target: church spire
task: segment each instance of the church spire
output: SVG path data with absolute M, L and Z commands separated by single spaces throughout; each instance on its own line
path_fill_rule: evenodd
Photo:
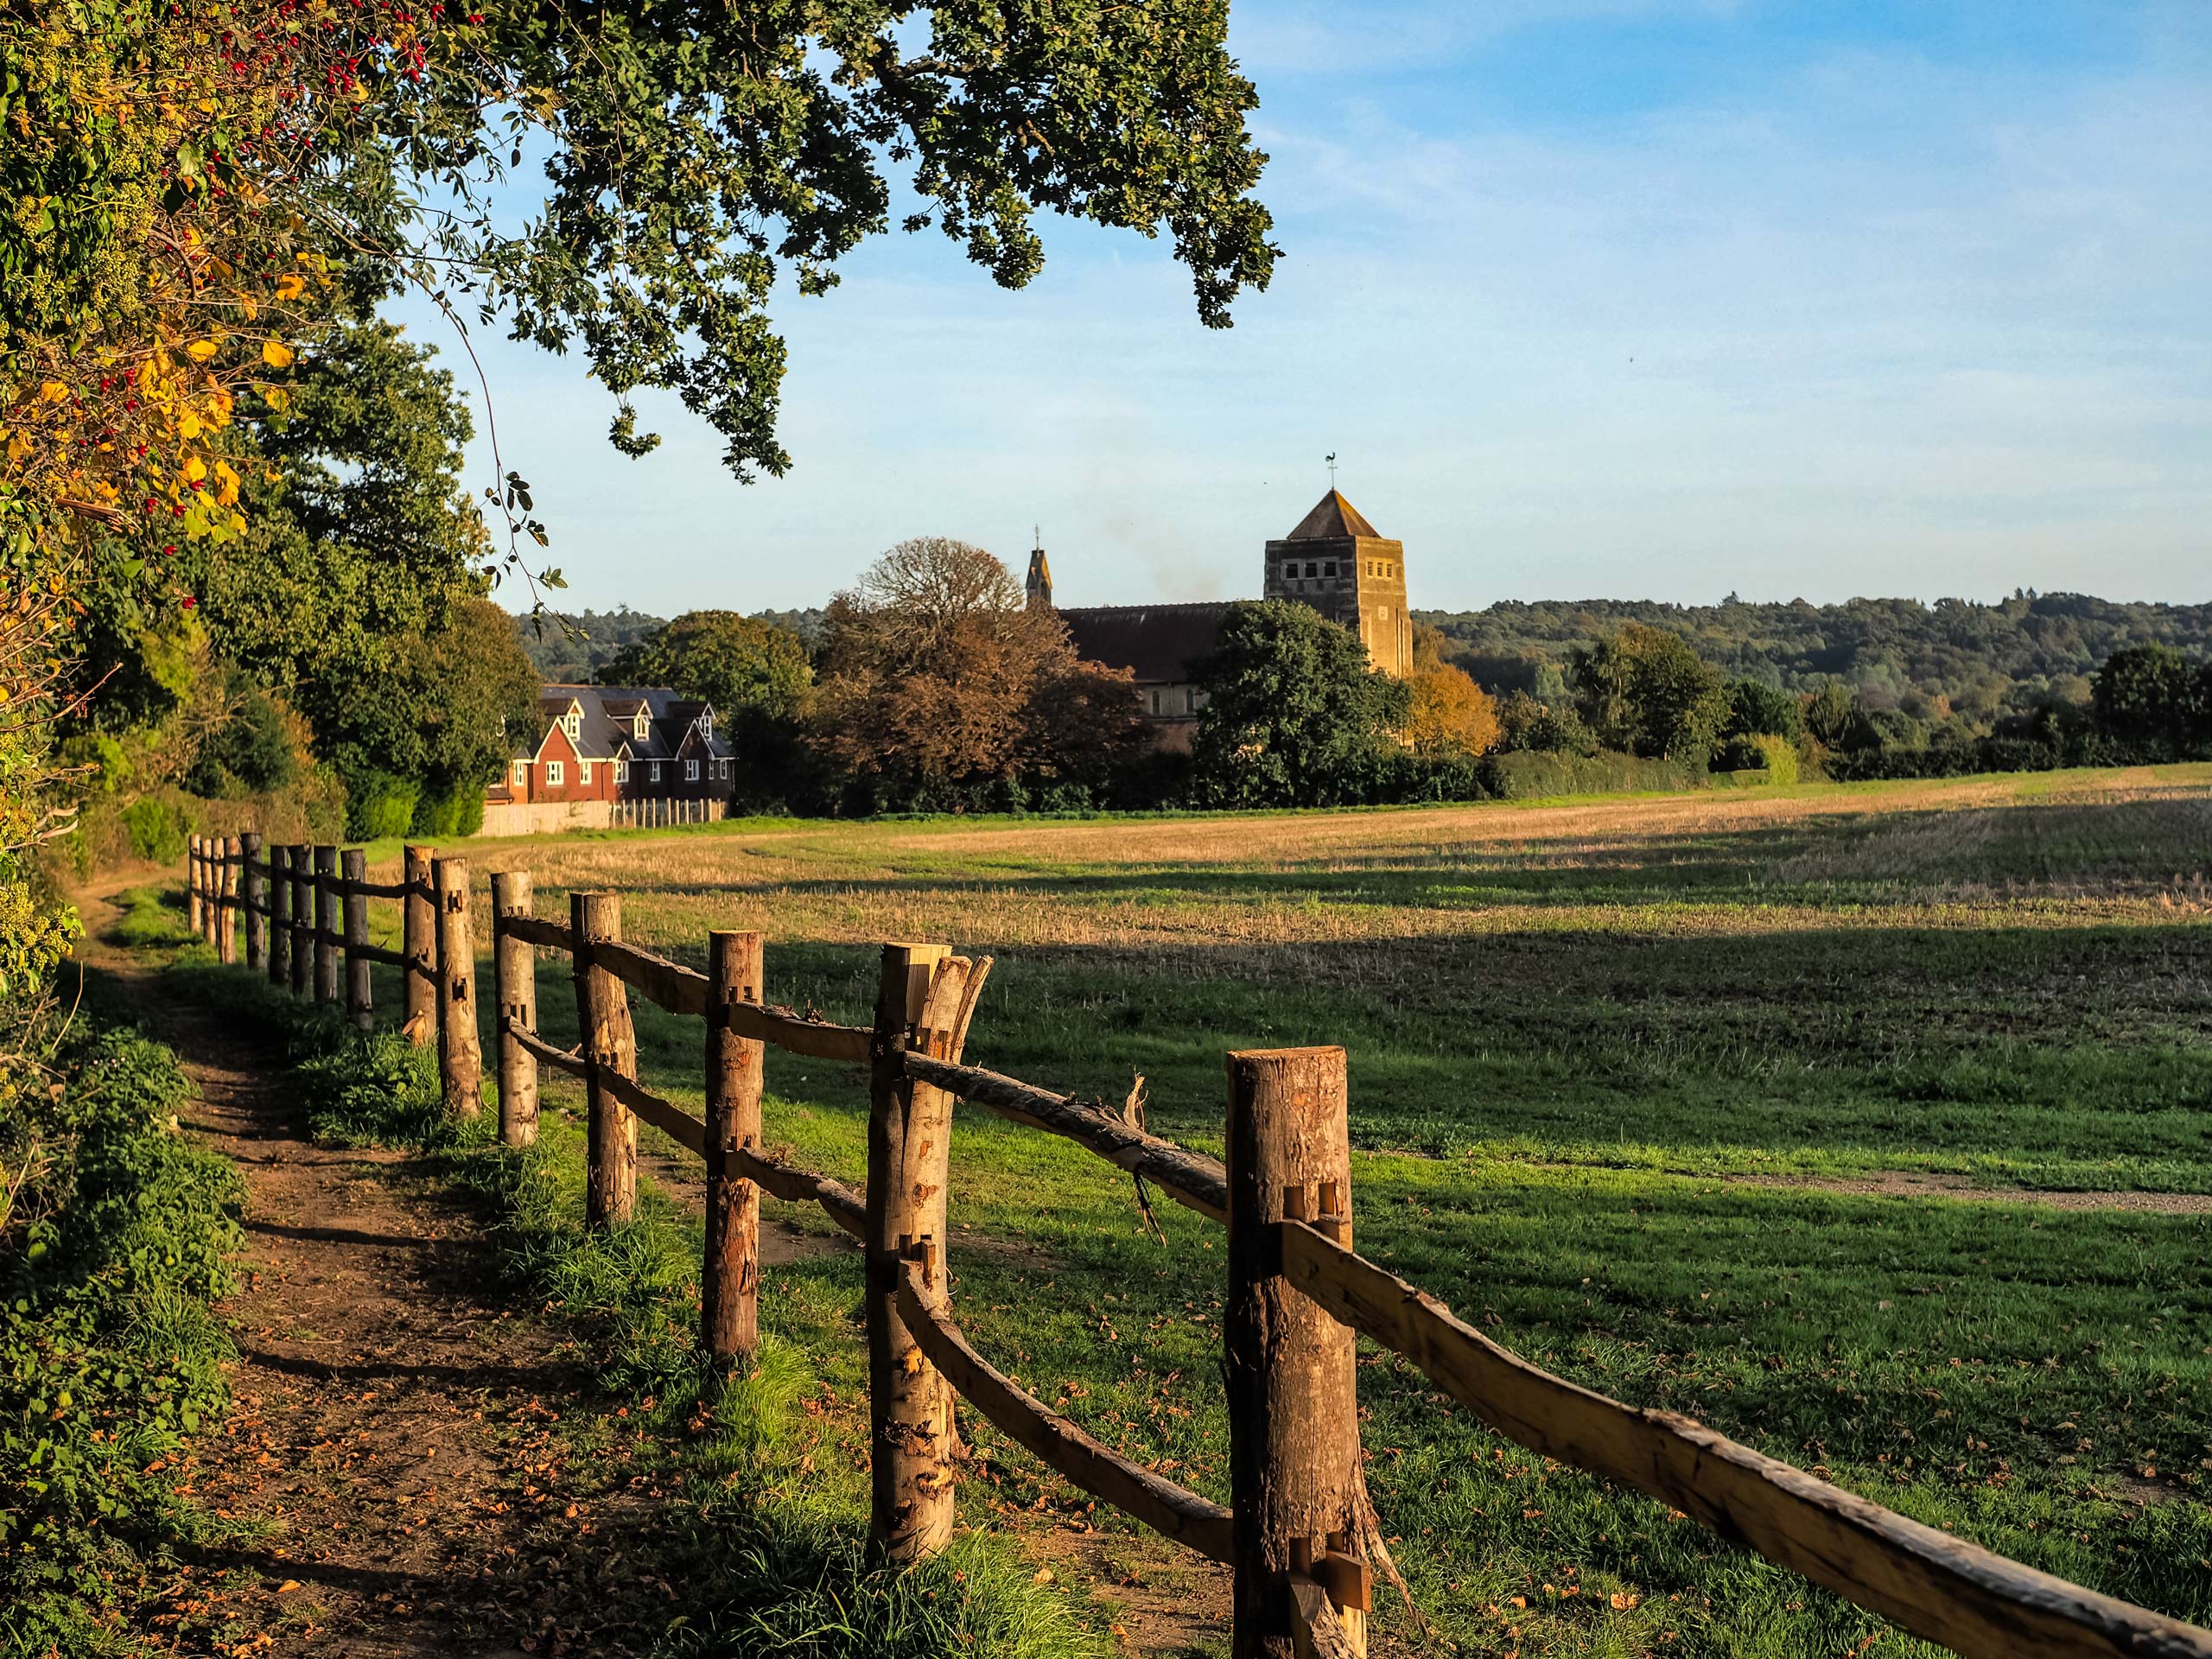
M 1025 585 L 1028 607 L 1032 608 L 1051 608 L 1052 605 L 1052 582 L 1046 554 L 1041 544 L 1041 525 L 1033 529 L 1033 543 Z

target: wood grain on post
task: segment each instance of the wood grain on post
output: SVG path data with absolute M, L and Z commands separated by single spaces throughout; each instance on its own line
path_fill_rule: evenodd
M 240 837 L 232 835 L 219 843 L 218 917 L 217 940 L 219 960 L 226 963 L 235 963 L 238 958 L 238 906 L 242 862 Z
M 294 844 L 290 860 L 292 887 L 290 985 L 295 995 L 304 999 L 312 994 L 315 944 L 313 937 L 315 922 L 313 865 L 314 849 L 309 844 Z
M 730 1151 L 760 1151 L 765 1046 L 732 1033 L 729 1014 L 732 1006 L 764 1001 L 764 935 L 757 931 L 717 931 L 710 933 L 708 974 L 710 983 L 706 1043 L 706 1235 L 702 1316 L 703 1344 L 715 1359 L 750 1359 L 758 1347 L 757 1296 L 759 1273 L 760 1189 L 732 1167 Z
M 475 1000 L 475 970 L 469 901 L 469 867 L 466 858 L 443 858 L 434 861 L 432 879 L 437 924 L 438 1042 L 442 1101 L 448 1114 L 474 1118 L 481 1112 L 481 1065 Z
M 1344 1243 L 1350 1245 L 1348 1102 L 1344 1050 L 1319 1048 L 1231 1052 L 1228 1058 L 1229 1288 L 1224 1329 L 1235 1554 L 1232 1592 L 1232 1659 L 1294 1659 L 1296 1645 L 1286 1575 L 1315 1575 L 1326 1557 L 1362 1585 L 1338 1604 L 1354 1654 L 1365 1648 L 1364 1600 L 1355 1334 L 1284 1278 L 1277 1224 L 1285 1218 L 1339 1215 Z
M 403 950 L 409 964 L 404 974 L 403 1029 L 413 1046 L 426 1046 L 436 1040 L 439 999 L 435 965 L 437 958 L 435 908 L 432 893 L 434 849 L 411 844 L 404 849 L 403 881 L 408 890 L 403 902 Z
M 342 894 L 343 932 L 346 944 L 345 966 L 347 1007 L 356 1027 L 366 1033 L 374 1029 L 369 958 L 361 951 L 369 944 L 367 898 L 357 887 L 366 879 L 365 851 L 359 848 L 344 851 L 341 862 L 346 887 Z
M 289 848 L 276 844 L 268 849 L 269 871 L 268 896 L 269 909 L 267 969 L 270 982 L 281 988 L 289 984 L 291 953 L 291 889 Z
M 263 838 L 258 833 L 248 832 L 240 835 L 242 905 L 245 966 L 257 970 L 265 968 L 268 935 L 266 925 L 266 887 L 262 856 Z
M 897 1306 L 900 1261 L 935 1249 L 939 1264 L 930 1286 L 940 1308 L 949 1301 L 949 1272 L 943 1266 L 953 1096 L 906 1076 L 901 1055 L 911 1046 L 944 1058 L 957 1058 L 960 1017 L 970 964 L 940 945 L 893 944 L 884 946 L 874 1035 L 868 1147 L 866 1319 L 869 1352 L 871 1432 L 871 1546 L 883 1560 L 906 1563 L 935 1554 L 949 1541 L 954 1520 L 952 1391 L 914 1339 Z
M 314 982 L 315 1000 L 319 1003 L 334 1003 L 339 997 L 338 909 L 335 886 L 338 875 L 338 849 L 334 845 L 319 844 L 314 849 Z
M 637 1119 L 601 1079 L 606 1073 L 635 1078 L 635 1041 L 626 995 L 620 981 L 591 961 L 590 946 L 594 940 L 620 938 L 620 900 L 618 893 L 571 893 L 571 923 L 581 1052 L 587 1062 L 588 1122 L 587 1225 L 599 1229 L 630 1221 L 634 1210 L 637 1143 Z
M 520 1147 L 536 1142 L 538 1127 L 538 1077 L 537 1059 L 508 1029 L 509 1020 L 523 1030 L 536 1031 L 535 952 L 531 944 L 505 931 L 505 922 L 512 915 L 530 916 L 534 907 L 533 878 L 529 871 L 496 872 L 492 878 L 494 938 L 496 1026 L 500 1033 L 498 1064 L 500 1136 L 504 1144 Z

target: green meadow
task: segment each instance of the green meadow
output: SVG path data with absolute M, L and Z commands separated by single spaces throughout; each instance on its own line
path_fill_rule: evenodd
M 2094 1587 L 2200 1622 L 2212 1621 L 2212 766 L 1688 796 L 1255 817 L 730 823 L 681 830 L 467 843 L 483 915 L 490 871 L 531 869 L 541 914 L 564 917 L 570 889 L 619 890 L 628 937 L 696 965 L 712 926 L 765 929 L 771 1000 L 865 1024 L 880 940 L 938 940 L 995 962 L 968 1046 L 973 1061 L 1118 1105 L 1141 1078 L 1153 1130 L 1217 1152 L 1226 1050 L 1336 1042 L 1348 1050 L 1358 1243 L 1529 1359 L 1634 1403 L 1680 1410 L 1909 1514 Z M 1470 1653 L 1805 1655 L 1927 1649 L 1787 1573 L 1723 1546 L 1664 1508 L 1522 1452 L 1438 1396 L 1408 1364 L 1362 1348 L 1368 1479 L 1393 1555 L 1434 1631 Z M 1128 1179 L 1069 1145 L 963 1109 L 953 1153 L 955 1311 L 982 1351 L 1127 1453 L 1225 1498 L 1226 1432 L 1217 1370 L 1222 1253 L 1211 1224 L 1164 1202 L 1151 1231 Z M 1129 1651 L 1212 1650 L 1226 1639 L 1222 1575 L 1081 1497 L 969 1414 L 963 1516 L 1053 1571 L 1104 1644 Z M 786 1479 L 861 1515 L 864 1378 L 855 1263 L 820 1217 L 773 1205 L 763 1319 L 804 1414 L 782 1448 Z M 849 1069 L 771 1052 L 766 1122 L 771 1146 L 851 1182 L 864 1175 L 865 1078 Z M 702 1028 L 639 1004 L 640 1071 L 648 1085 L 697 1109 Z M 658 1225 L 686 1228 L 696 1166 L 648 1131 Z M 575 1033 L 566 961 L 540 963 L 540 1027 L 565 1045 Z M 580 1157 L 577 1091 L 548 1077 L 549 1141 L 563 1161 Z M 1384 1640 L 1414 1644 L 1416 1622 L 1378 1586 Z

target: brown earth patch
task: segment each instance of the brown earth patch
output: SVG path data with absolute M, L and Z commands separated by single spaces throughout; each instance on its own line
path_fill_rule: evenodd
M 2051 1190 L 1979 1185 L 1955 1178 L 1916 1172 L 1878 1171 L 1859 1178 L 1822 1178 L 1751 1173 L 1732 1174 L 1719 1178 L 1729 1184 L 1815 1191 L 1857 1196 L 1937 1198 L 1960 1201 L 2026 1205 L 2075 1211 L 2103 1210 L 2172 1215 L 2212 1214 L 2212 1195 L 2122 1191 Z

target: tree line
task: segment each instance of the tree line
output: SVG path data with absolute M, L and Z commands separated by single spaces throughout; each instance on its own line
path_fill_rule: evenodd
M 1678 632 L 1630 621 L 1569 647 L 1535 673 L 1485 687 L 1451 657 L 1450 635 L 1418 625 L 1414 672 L 1400 680 L 1375 671 L 1356 636 L 1298 603 L 1255 601 L 1226 607 L 1216 650 L 1193 670 L 1205 702 L 1188 753 L 1160 751 L 1127 674 L 1079 660 L 1056 613 L 1029 607 L 1010 569 L 986 550 L 946 538 L 918 538 L 894 548 L 823 610 L 788 613 L 694 612 L 662 623 L 626 610 L 603 614 L 627 632 L 619 647 L 571 635 L 559 646 L 603 684 L 660 683 L 713 702 L 740 749 L 739 804 L 757 810 L 861 815 L 887 811 L 1325 806 L 1694 785 L 1714 772 L 1777 783 L 2212 757 L 2212 668 L 2165 645 L 2124 646 L 2081 677 L 2078 698 L 2058 692 L 1981 728 L 1919 718 L 1836 677 L 1804 690 L 1726 672 Z

